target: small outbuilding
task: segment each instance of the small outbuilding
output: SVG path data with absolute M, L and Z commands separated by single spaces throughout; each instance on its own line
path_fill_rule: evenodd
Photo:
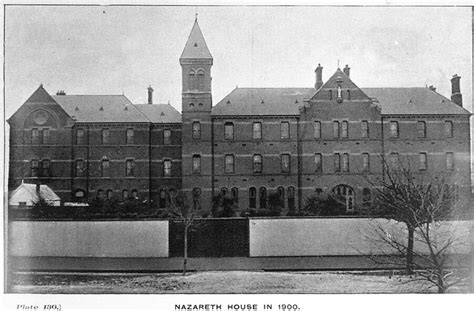
M 9 206 L 16 208 L 30 208 L 42 198 L 49 204 L 56 206 L 60 206 L 60 198 L 50 187 L 46 185 L 33 184 L 23 183 L 24 182 L 13 191 L 12 191 L 9 197 Z

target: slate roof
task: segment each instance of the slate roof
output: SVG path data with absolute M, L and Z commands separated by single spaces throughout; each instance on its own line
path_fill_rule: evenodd
M 198 23 L 196 19 L 183 51 L 180 59 L 212 59 L 212 56 L 208 48 Z
M 11 194 L 9 200 L 9 204 L 15 206 L 19 205 L 19 202 L 26 202 L 26 205 L 30 206 L 39 201 L 38 196 L 36 192 L 36 184 L 23 183 L 15 189 Z M 48 202 L 60 201 L 59 197 L 49 186 L 45 185 L 40 185 L 40 196 Z
M 382 114 L 390 115 L 397 114 L 449 114 L 453 115 L 466 114 L 470 114 L 470 112 L 454 103 L 449 99 L 438 93 L 433 91 L 428 88 L 418 87 L 413 88 L 361 88 L 369 97 L 377 98 L 382 108 Z
M 133 105 L 128 98 L 123 95 L 57 95 L 52 97 L 70 116 L 78 122 L 149 122 L 149 120 Z
M 236 88 L 229 94 L 220 101 L 217 105 L 213 107 L 212 114 L 215 115 L 299 115 L 298 107 L 303 105 L 304 99 L 308 100 L 315 92 L 315 88 Z
M 181 114 L 172 106 L 168 104 L 137 104 L 139 105 L 134 105 L 137 109 L 143 113 L 152 123 L 181 123 Z
M 54 102 L 54 100 L 51 96 L 44 88 L 42 84 L 35 90 L 35 91 L 27 100 L 26 102 L 37 103 L 43 103 Z

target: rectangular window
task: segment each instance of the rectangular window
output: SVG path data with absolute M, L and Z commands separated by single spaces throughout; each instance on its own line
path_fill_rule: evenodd
M 32 144 L 39 144 L 39 130 L 37 128 L 34 128 L 31 130 L 32 138 L 31 137 Z
M 127 160 L 126 161 L 126 176 L 129 177 L 134 176 L 134 161 L 131 159 Z
M 333 124 L 333 137 L 335 138 L 339 138 L 339 123 L 338 121 L 334 121 Z
M 201 172 L 201 159 L 200 155 L 193 155 L 192 170 L 193 174 L 200 174 Z
M 334 156 L 334 171 L 336 172 L 340 172 L 340 154 L 336 153 Z
M 256 173 L 262 173 L 262 156 L 260 154 L 256 154 L 254 155 L 253 156 L 253 172 Z
M 104 177 L 109 177 L 109 160 L 102 160 L 101 165 L 101 176 Z
M 284 173 L 290 173 L 290 155 L 288 154 L 282 154 L 281 157 L 281 172 Z
M 369 138 L 369 125 L 368 121 L 362 121 L 361 124 L 361 137 L 364 138 Z
M 76 132 L 76 143 L 77 145 L 81 145 L 84 144 L 84 130 L 82 129 L 77 129 Z
M 315 156 L 315 172 L 321 173 L 322 171 L 322 154 L 318 153 L 316 153 Z
M 234 173 L 234 156 L 232 155 L 225 155 L 225 173 Z
M 288 139 L 290 138 L 289 127 L 289 122 L 281 122 L 281 127 L 280 131 L 281 135 L 280 135 L 282 140 Z
M 342 130 L 341 137 L 344 138 L 348 138 L 348 121 L 343 121 L 342 124 Z
M 349 155 L 348 153 L 344 153 L 342 159 L 342 171 L 345 172 L 349 172 Z
M 42 163 L 42 175 L 43 177 L 47 177 L 50 176 L 50 160 L 43 160 Z
M 30 173 L 31 177 L 38 177 L 39 173 L 39 161 L 35 159 L 33 160 L 31 160 L 31 169 Z
M 171 171 L 172 165 L 171 160 L 164 160 L 163 163 L 163 175 L 166 177 L 170 177 L 171 175 Z
M 370 158 L 369 153 L 363 153 L 362 156 L 362 170 L 365 172 L 369 172 L 370 170 Z
M 49 144 L 50 140 L 49 137 L 50 139 L 50 130 L 48 128 L 44 128 L 42 131 L 42 143 L 45 144 Z
M 171 130 L 169 129 L 164 129 L 163 132 L 163 143 L 164 145 L 168 145 L 171 144 Z
M 314 124 L 314 138 L 316 139 L 320 139 L 321 137 L 321 122 L 319 121 L 315 121 Z
M 418 138 L 426 138 L 426 122 L 424 121 L 418 121 L 417 124 L 417 134 Z
M 129 129 L 126 130 L 126 143 L 129 144 L 133 144 L 134 142 L 134 129 L 129 128 Z
M 451 121 L 445 121 L 445 137 L 448 138 L 453 138 L 453 122 Z
M 399 136 L 399 125 L 397 121 L 391 121 L 390 124 L 390 137 L 393 138 L 398 138 Z
M 398 167 L 399 163 L 399 154 L 397 153 L 391 153 L 390 156 L 390 169 L 396 169 Z
M 419 170 L 426 170 L 427 168 L 427 154 L 425 153 L 420 153 L 419 156 L 420 157 Z
M 259 122 L 254 122 L 253 125 L 253 139 L 258 140 L 262 139 L 262 124 Z
M 454 170 L 454 154 L 452 152 L 448 152 L 447 154 L 446 152 L 446 164 L 447 170 L 451 171 Z
M 83 177 L 84 173 L 84 161 L 82 160 L 77 160 L 76 163 L 76 177 Z
M 224 136 L 225 140 L 233 140 L 234 138 L 234 124 L 231 122 L 226 122 L 224 126 Z
M 201 137 L 201 126 L 200 122 L 196 122 L 198 121 L 192 123 L 192 138 L 195 139 L 200 139 Z
M 102 144 L 108 144 L 109 142 L 110 136 L 109 129 L 103 129 L 102 132 Z

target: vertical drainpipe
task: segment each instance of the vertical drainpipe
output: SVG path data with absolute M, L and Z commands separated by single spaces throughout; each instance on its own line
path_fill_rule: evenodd
M 301 161 L 302 153 L 301 147 L 300 128 L 300 118 L 298 117 L 296 118 L 297 124 L 297 165 L 298 169 L 297 178 L 298 186 L 297 184 L 298 190 L 298 212 L 301 208 L 302 200 L 302 188 L 301 190 L 302 184 L 302 159 Z
M 71 133 L 70 135 L 71 139 L 70 143 L 71 147 L 71 165 L 70 163 L 71 168 L 70 173 L 71 171 L 70 178 L 70 191 L 71 195 L 70 200 L 73 201 L 74 197 L 74 176 L 75 178 L 74 169 L 74 162 L 75 164 L 74 157 L 75 159 L 74 152 L 74 138 L 75 126 L 72 126 L 71 129 Z
M 212 206 L 212 201 L 214 194 L 214 189 L 215 185 L 214 178 L 215 180 L 214 173 L 215 175 L 214 168 L 214 120 L 211 115 L 211 197 L 210 206 Z
M 382 180 L 385 181 L 385 166 L 386 162 L 385 151 L 385 147 L 384 140 L 385 142 L 384 129 L 384 119 L 382 115 L 381 116 L 381 123 L 380 121 L 381 127 L 381 138 L 382 156 L 381 154 L 382 160 Z
M 89 201 L 89 190 L 90 192 L 89 185 L 89 173 L 90 169 L 89 165 L 90 151 L 90 127 L 88 124 L 86 127 L 87 134 L 86 135 L 87 140 L 86 145 L 86 151 L 87 149 L 86 156 L 86 201 Z
M 151 168 L 152 160 L 151 156 L 152 154 L 152 141 L 151 137 L 153 126 L 154 125 L 150 123 L 148 127 L 148 153 L 148 177 L 149 183 L 148 187 L 149 191 L 149 198 L 148 202 L 149 208 L 151 207 L 152 193 L 152 172 Z

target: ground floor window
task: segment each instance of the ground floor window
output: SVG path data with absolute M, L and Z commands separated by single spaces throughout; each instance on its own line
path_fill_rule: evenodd
M 288 209 L 293 211 L 294 209 L 295 211 L 295 188 L 291 186 L 289 187 L 288 188 Z
M 347 210 L 349 212 L 354 210 L 354 190 L 350 187 L 346 185 L 339 185 L 334 188 L 333 189 L 333 193 L 341 197 L 346 208 L 346 212 Z
M 249 190 L 249 208 L 256 208 L 256 189 L 255 187 L 251 187 Z
M 260 208 L 266 208 L 267 206 L 267 192 L 265 187 L 261 187 L 259 191 L 259 194 Z

